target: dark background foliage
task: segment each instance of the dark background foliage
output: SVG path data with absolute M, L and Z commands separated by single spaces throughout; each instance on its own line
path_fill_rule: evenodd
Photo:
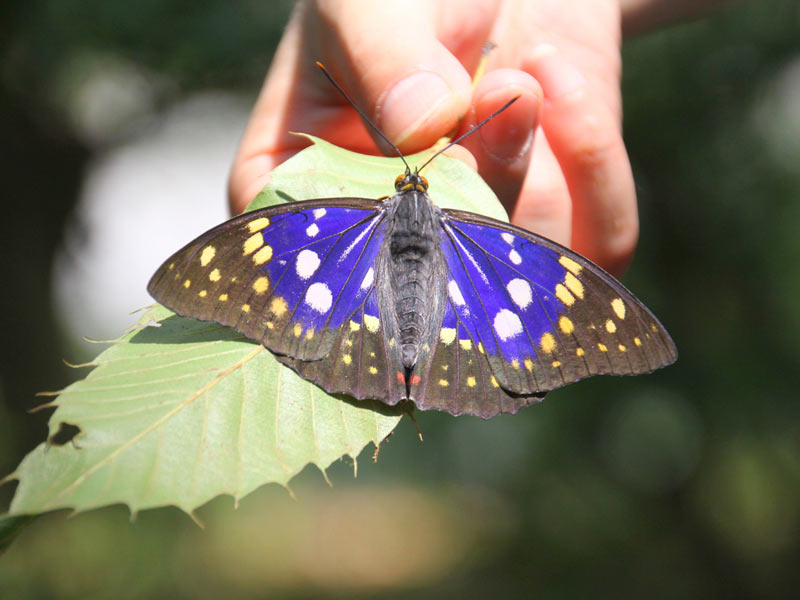
M 437 596 L 486 597 L 777 598 L 793 596 L 800 585 L 800 414 L 797 390 L 800 312 L 800 10 L 792 0 L 767 0 L 748 4 L 628 42 L 624 50 L 625 133 L 639 188 L 642 223 L 641 247 L 625 282 L 651 307 L 674 336 L 681 354 L 678 365 L 646 378 L 593 380 L 550 395 L 543 405 L 487 422 L 436 414 L 419 415 L 426 442 L 418 442 L 412 425 L 404 422 L 381 450 L 377 465 L 364 456 L 354 481 L 345 462 L 331 468 L 332 489 L 310 468 L 297 479 L 294 500 L 278 487 L 259 489 L 234 512 L 229 498 L 218 499 L 200 511 L 204 532 L 174 508 L 144 513 L 131 525 L 123 508 L 115 506 L 67 520 L 62 512 L 36 520 L 0 561 L 0 586 L 19 598 L 109 596 L 238 597 Z M 69 1 L 5 2 L 0 9 L 4 33 L 0 40 L 0 167 L 5 216 L 0 222 L 3 273 L 0 402 L 0 469 L 6 474 L 47 434 L 45 413 L 27 414 L 37 391 L 62 387 L 76 376 L 60 360 L 87 352 L 66 328 L 55 299 L 53 269 L 88 173 L 102 156 L 149 130 L 138 125 L 209 89 L 253 101 L 291 6 L 287 2 Z M 69 109 L 84 72 L 97 59 L 130 65 L 149 83 L 149 103 L 109 137 L 82 134 Z M 0 493 L 7 504 L 14 487 L 6 485 Z

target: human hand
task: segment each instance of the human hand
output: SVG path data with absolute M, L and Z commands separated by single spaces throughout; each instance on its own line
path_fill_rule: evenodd
M 459 124 L 463 132 L 517 95 L 520 99 L 463 144 L 472 154 L 463 153 L 499 196 L 515 224 L 572 247 L 614 273 L 621 272 L 631 258 L 639 232 L 634 182 L 621 134 L 620 63 L 620 10 L 617 0 L 420 0 L 376 3 L 369 0 L 320 0 L 299 3 L 285 32 L 237 154 L 230 178 L 231 210 L 239 213 L 265 184 L 272 169 L 308 143 L 288 132 L 302 130 L 358 152 L 375 153 L 381 143 L 315 68 L 315 60 L 322 60 L 359 106 L 405 154 L 427 148 Z M 498 44 L 489 57 L 487 72 L 473 92 L 470 81 L 487 40 Z

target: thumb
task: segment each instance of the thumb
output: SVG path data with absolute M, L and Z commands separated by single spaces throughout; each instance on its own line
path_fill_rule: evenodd
M 426 148 L 453 129 L 468 110 L 471 99 L 471 78 L 458 59 L 436 39 L 434 16 L 429 2 L 363 2 L 321 2 L 321 25 L 327 32 L 321 32 L 320 43 L 323 56 L 331 62 L 332 71 L 345 82 L 345 87 L 352 91 L 359 106 L 405 154 Z M 370 133 L 384 151 L 389 150 L 376 133 Z M 411 16 L 414 20 L 412 26 L 405 26 Z M 342 19 L 342 10 L 351 14 Z

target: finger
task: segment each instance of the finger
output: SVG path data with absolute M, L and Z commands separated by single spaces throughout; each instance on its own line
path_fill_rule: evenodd
M 325 38 L 331 43 L 323 43 L 322 52 L 332 58 L 334 68 L 353 92 L 359 107 L 373 117 L 375 123 L 403 152 L 408 153 L 427 147 L 453 128 L 467 111 L 471 96 L 470 76 L 455 56 L 437 40 L 435 25 L 434 3 L 418 0 L 401 3 L 340 1 L 321 2 L 320 11 L 324 25 L 331 28 L 334 34 Z M 379 136 L 372 135 L 378 145 L 387 150 Z M 348 19 L 341 18 L 341 11 L 347 9 Z M 413 26 L 403 26 L 412 15 Z
M 294 99 L 296 111 L 305 112 L 309 102 L 305 95 L 293 91 L 304 87 L 299 84 L 303 76 L 299 63 L 301 28 L 300 12 L 296 9 L 286 28 L 239 145 L 228 180 L 228 199 L 232 214 L 239 214 L 267 183 L 273 168 L 308 143 L 304 139 L 290 134 L 293 129 L 311 132 L 311 128 L 291 127 L 289 105 Z
M 544 236 L 563 245 L 569 246 L 572 238 L 572 202 L 565 178 L 541 128 L 535 134 L 531 161 L 511 220 L 514 224 Z
M 229 198 L 233 212 L 240 212 L 268 180 L 270 170 L 308 143 L 290 134 L 291 130 L 310 133 L 358 152 L 375 152 L 370 136 L 379 137 L 365 130 L 356 114 L 317 70 L 313 62 L 321 59 L 363 110 L 407 153 L 427 147 L 451 130 L 466 111 L 471 94 L 469 75 L 454 56 L 435 39 L 433 17 L 426 14 L 432 3 L 417 2 L 411 7 L 408 3 L 340 2 L 299 3 L 285 32 L 239 148 L 229 180 Z M 415 16 L 414 27 L 399 27 L 398 23 L 407 22 L 410 14 Z M 383 151 L 394 153 L 384 145 Z
M 514 214 L 518 197 L 528 168 L 543 95 L 540 84 L 527 73 L 513 69 L 499 69 L 487 73 L 477 86 L 473 94 L 472 111 L 464 129 L 472 128 L 487 118 L 513 98 L 517 98 L 514 103 L 487 123 L 473 135 L 466 137 L 462 144 L 470 150 L 477 160 L 479 173 L 494 191 L 510 215 Z
M 631 169 L 618 123 L 609 107 L 590 88 L 582 74 L 550 46 L 541 46 L 525 62 L 524 68 L 540 82 L 544 90 L 545 98 L 542 120 L 542 128 L 564 174 L 573 204 L 572 211 L 572 247 L 612 272 L 619 273 L 627 266 L 635 247 L 638 235 L 638 219 L 635 190 Z

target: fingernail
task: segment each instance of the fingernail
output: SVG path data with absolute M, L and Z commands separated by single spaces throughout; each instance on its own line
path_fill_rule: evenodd
M 533 50 L 530 60 L 534 76 L 541 84 L 546 97 L 551 100 L 560 99 L 586 87 L 587 81 L 583 74 L 561 55 L 553 45 L 543 44 Z
M 377 121 L 383 132 L 398 145 L 415 132 L 451 98 L 452 91 L 445 81 L 437 74 L 427 71 L 422 71 L 413 74 L 395 84 L 379 103 Z

